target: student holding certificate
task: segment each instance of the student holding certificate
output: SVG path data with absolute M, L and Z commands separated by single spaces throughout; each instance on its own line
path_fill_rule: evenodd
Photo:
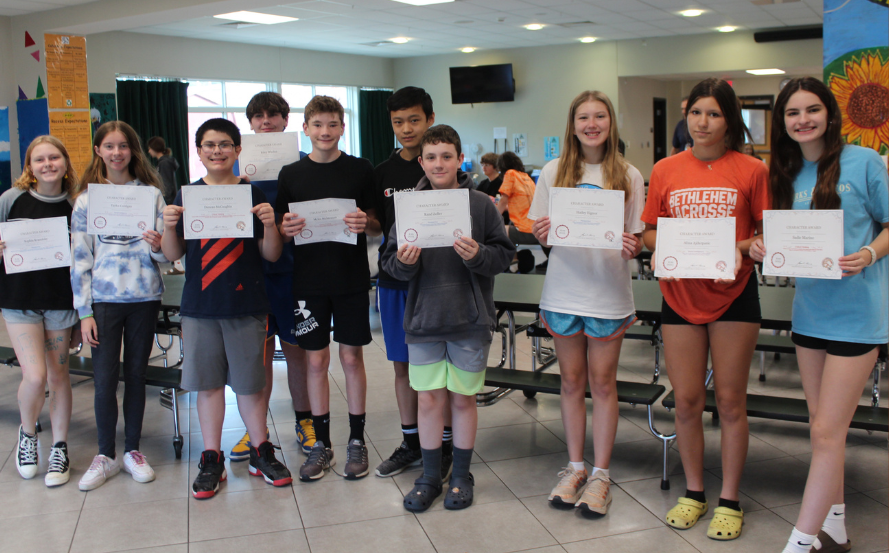
M 841 136 L 842 118 L 836 99 L 821 81 L 808 77 L 790 81 L 778 96 L 773 114 L 771 137 L 773 148 L 770 169 L 770 182 L 774 209 L 788 210 L 842 210 L 844 255 L 837 260 L 843 274 L 841 280 L 797 278 L 792 317 L 792 335 L 810 415 L 812 455 L 808 478 L 797 523 L 783 552 L 806 553 L 813 550 L 829 553 L 848 551 L 851 545 L 845 530 L 844 479 L 844 451 L 847 432 L 856 406 L 877 357 L 877 346 L 889 340 L 889 318 L 887 314 L 887 252 L 889 248 L 889 176 L 878 154 L 870 149 L 844 143 Z M 751 256 L 758 261 L 769 255 L 759 239 L 750 247 Z
M 77 319 L 69 283 L 71 268 L 63 267 L 9 274 L 4 263 L 0 260 L 0 305 L 7 330 L 22 370 L 22 381 L 18 389 L 18 401 L 21 419 L 14 456 L 17 471 L 25 479 L 34 478 L 38 470 L 36 423 L 45 402 L 45 389 L 49 385 L 50 415 L 53 436 L 45 482 L 46 486 L 56 486 L 66 483 L 70 476 L 67 446 L 67 433 L 72 411 L 72 395 L 68 370 L 68 348 Z M 0 222 L 34 220 L 63 217 L 69 224 L 72 211 L 69 194 L 77 184 L 77 176 L 64 145 L 54 136 L 38 136 L 29 146 L 24 157 L 23 172 L 11 189 L 0 195 Z M 0 255 L 6 247 L 6 242 L 0 240 Z M 74 335 L 74 342 L 79 344 L 79 337 Z
M 559 475 L 561 479 L 548 498 L 551 502 L 605 514 L 611 500 L 609 466 L 619 418 L 616 378 L 617 367 L 624 331 L 636 319 L 629 262 L 641 251 L 640 235 L 644 227 L 640 219 L 644 203 L 643 176 L 618 153 L 618 130 L 613 106 L 607 96 L 600 92 L 586 91 L 577 96 L 570 106 L 564 142 L 565 154 L 543 167 L 527 217 L 535 221 L 531 231 L 544 247 L 550 230 L 550 188 L 582 188 L 593 198 L 601 189 L 623 191 L 625 200 L 621 250 L 553 246 L 540 304 L 542 320 L 553 337 L 561 369 L 561 404 L 570 461 Z M 594 404 L 592 420 L 595 461 L 591 475 L 587 472 L 583 458 L 586 424 L 585 391 L 588 381 Z
M 99 451 L 78 485 L 84 491 L 97 488 L 123 468 L 138 482 L 145 483 L 155 480 L 154 472 L 139 449 L 146 396 L 145 383 L 148 360 L 152 349 L 159 307 L 164 288 L 158 263 L 167 261 L 160 249 L 164 202 L 158 176 L 145 158 L 139 137 L 127 123 L 113 120 L 100 126 L 93 137 L 94 154 L 78 189 L 72 220 L 73 265 L 71 275 L 74 303 L 80 317 L 83 341 L 91 345 L 95 382 L 94 406 L 98 433 Z M 90 183 L 148 188 L 153 199 L 153 218 L 140 235 L 123 236 L 88 234 Z M 118 417 L 117 392 L 120 372 L 121 340 L 123 344 L 125 444 L 123 459 L 117 458 L 115 440 Z
M 708 509 L 703 480 L 704 438 L 702 416 L 706 397 L 705 376 L 709 354 L 712 360 L 717 405 L 720 415 L 723 483 L 719 501 L 706 534 L 716 540 L 736 539 L 740 535 L 743 519 L 738 490 L 747 452 L 749 434 L 746 412 L 747 379 L 761 321 L 757 284 L 752 261 L 747 254 L 755 232 L 762 232 L 763 210 L 768 207 L 768 176 L 766 167 L 756 159 L 740 153 L 746 131 L 737 98 L 728 82 L 709 78 L 693 87 L 688 102 L 687 126 L 694 144 L 690 149 L 657 162 L 652 172 L 647 203 L 641 219 L 647 224 L 642 238 L 650 251 L 656 250 L 658 217 L 693 218 L 735 218 L 735 280 L 659 279 L 664 299 L 662 307 L 662 328 L 670 380 L 675 392 L 677 442 L 687 482 L 687 491 L 666 515 L 666 523 L 678 529 L 690 529 Z

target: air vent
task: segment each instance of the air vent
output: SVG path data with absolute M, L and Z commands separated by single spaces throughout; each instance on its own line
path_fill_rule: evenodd
M 574 22 L 570 22 L 557 24 L 560 26 L 567 28 L 576 28 L 596 25 L 596 23 L 591 21 L 578 21 Z
M 256 26 L 258 24 L 249 22 L 237 21 L 226 23 L 217 26 L 224 27 L 234 29 L 238 29 Z
M 360 43 L 360 45 L 371 47 L 375 47 L 386 44 L 393 44 L 395 43 L 389 40 L 385 40 L 383 41 L 379 41 L 364 43 Z

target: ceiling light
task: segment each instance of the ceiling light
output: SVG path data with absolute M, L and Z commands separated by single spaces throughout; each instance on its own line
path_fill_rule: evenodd
M 544 25 L 534 23 L 536 24 L 531 24 L 523 26 L 528 30 L 533 30 L 531 31 L 541 30 L 544 26 Z
M 420 6 L 436 4 L 452 2 L 455 0 L 393 0 L 395 1 L 407 4 L 416 6 Z
M 299 20 L 297 18 L 245 11 L 239 11 L 224 14 L 214 15 L 215 18 L 259 24 L 275 24 Z
M 466 53 L 471 53 L 475 51 L 477 49 L 474 47 L 465 47 L 461 49 L 461 52 Z
M 747 73 L 755 75 L 776 75 L 785 74 L 785 71 L 780 69 L 774 68 L 768 69 L 762 69 L 746 70 Z
M 738 28 L 734 26 L 723 26 L 716 29 L 719 30 L 717 31 L 724 33 L 732 32 L 736 30 Z
M 394 43 L 399 44 L 403 44 L 409 42 L 410 39 L 406 37 L 396 37 L 389 40 Z
M 699 9 L 687 9 L 689 10 L 680 11 L 679 14 L 685 17 L 696 17 L 701 15 L 705 12 L 704 11 Z
M 592 43 L 596 41 L 598 39 L 595 37 L 591 37 L 587 36 L 589 37 L 584 37 L 580 39 L 579 38 L 580 42 L 585 43 Z

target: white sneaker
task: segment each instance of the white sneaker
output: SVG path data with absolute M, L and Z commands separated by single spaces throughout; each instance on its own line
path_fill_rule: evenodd
M 26 479 L 31 479 L 37 474 L 38 466 L 38 454 L 37 449 L 38 443 L 36 435 L 32 436 L 25 433 L 22 426 L 19 426 L 18 441 L 15 454 L 16 467 L 20 475 Z
M 95 456 L 89 468 L 79 482 L 79 489 L 83 491 L 87 491 L 95 489 L 104 484 L 107 479 L 119 473 L 120 469 L 120 463 L 115 459 L 108 458 L 107 456 L 99 454 Z
M 69 461 L 66 442 L 58 442 L 52 446 L 48 462 L 49 466 L 48 471 L 45 477 L 45 484 L 49 487 L 59 486 L 68 482 L 70 478 Z
M 146 483 L 155 480 L 155 474 L 153 470 L 142 453 L 136 450 L 125 453 L 123 460 L 123 470 L 131 474 L 134 480 L 141 483 Z

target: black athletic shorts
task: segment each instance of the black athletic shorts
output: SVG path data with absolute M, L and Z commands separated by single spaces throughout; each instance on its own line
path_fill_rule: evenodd
M 758 292 L 758 285 L 755 274 L 751 272 L 748 282 L 740 294 L 729 307 L 716 321 L 735 322 L 761 323 L 762 318 Z M 667 304 L 666 300 L 662 300 L 661 324 L 690 325 L 694 324 L 683 318 Z
M 318 296 L 303 296 L 296 293 L 294 300 L 295 334 L 297 345 L 305 350 L 316 351 L 326 348 L 330 344 L 331 319 L 333 319 L 333 338 L 337 343 L 353 346 L 361 346 L 369 344 L 372 340 L 369 319 L 369 295 L 367 290 L 350 294 Z
M 798 346 L 809 349 L 818 350 L 826 350 L 826 354 L 842 357 L 857 357 L 868 353 L 879 346 L 876 344 L 868 344 L 830 340 L 812 337 L 794 332 L 792 332 L 791 337 L 793 343 Z

